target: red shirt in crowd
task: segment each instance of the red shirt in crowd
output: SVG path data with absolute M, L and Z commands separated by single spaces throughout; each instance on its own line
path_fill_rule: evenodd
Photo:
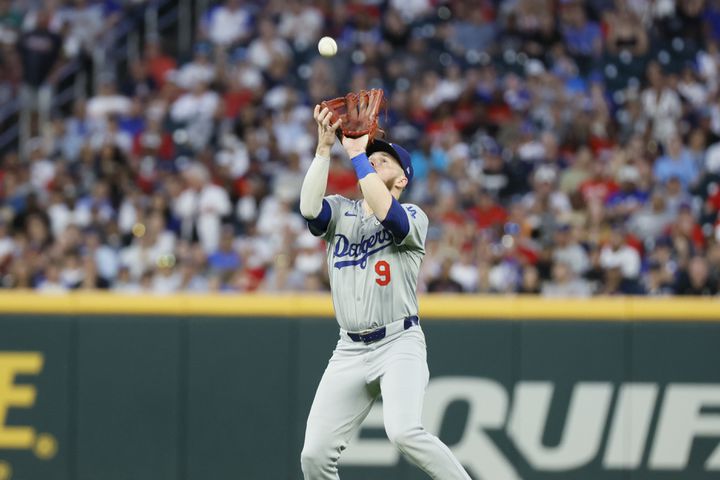
M 226 118 L 236 118 L 239 112 L 252 101 L 253 93 L 250 89 L 243 89 L 241 90 L 228 91 L 224 96 L 224 113 Z
M 161 55 L 148 59 L 146 62 L 147 71 L 155 82 L 159 89 L 165 84 L 166 78 L 165 78 L 168 72 L 175 69 L 177 66 L 176 60 L 171 57 L 165 55 Z
M 355 198 L 358 194 L 357 178 L 354 171 L 343 167 L 336 168 L 331 168 L 329 172 L 327 186 L 327 194 L 338 194 L 350 198 Z
M 454 211 L 446 211 L 441 216 L 441 222 L 444 224 L 448 224 L 453 225 L 459 227 L 465 224 L 465 217 L 460 212 Z
M 505 223 L 508 217 L 506 210 L 500 205 L 495 204 L 485 208 L 478 205 L 472 207 L 468 210 L 468 214 L 475 222 L 479 229 L 484 229 L 497 225 L 501 225 Z
M 714 211 L 720 211 L 720 190 L 719 188 L 717 192 L 716 192 L 711 196 L 707 200 L 709 204 Z
M 599 199 L 604 204 L 609 196 L 618 191 L 619 187 L 612 179 L 596 179 L 592 178 L 581 183 L 579 189 L 585 201 L 588 202 L 594 199 Z

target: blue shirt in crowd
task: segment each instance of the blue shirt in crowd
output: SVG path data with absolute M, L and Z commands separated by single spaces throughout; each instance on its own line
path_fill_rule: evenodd
M 653 170 L 654 175 L 659 182 L 664 183 L 673 177 L 677 177 L 685 190 L 697 179 L 699 173 L 696 164 L 693 160 L 692 156 L 687 150 L 683 150 L 677 158 L 674 158 L 664 155 L 656 160 Z

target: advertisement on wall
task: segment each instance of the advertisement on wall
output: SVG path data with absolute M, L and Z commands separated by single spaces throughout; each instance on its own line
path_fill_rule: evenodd
M 518 480 L 523 478 L 516 464 L 518 456 L 535 473 L 531 478 L 541 473 L 550 478 L 586 467 L 596 460 L 604 471 L 686 472 L 691 466 L 690 461 L 696 441 L 705 438 L 714 439 L 716 446 L 709 454 L 695 452 L 703 461 L 697 474 L 711 478 L 720 472 L 720 397 L 720 384 L 669 384 L 662 388 L 658 383 L 627 383 L 616 386 L 608 382 L 580 382 L 573 387 L 569 402 L 560 416 L 564 419 L 558 444 L 548 445 L 544 440 L 547 425 L 553 420 L 550 413 L 556 388 L 553 382 L 520 381 L 509 391 L 501 384 L 491 379 L 475 377 L 443 377 L 430 380 L 424 411 L 424 424 L 431 433 L 439 435 L 452 405 L 463 405 L 467 410 L 452 450 L 474 478 Z M 381 404 L 376 404 L 342 458 L 342 465 L 348 467 L 395 467 L 401 462 L 400 453 L 386 438 L 366 438 L 365 433 L 384 429 Z M 494 439 L 499 435 L 512 445 L 512 449 L 502 448 Z M 650 430 L 655 417 L 655 429 Z
M 70 383 L 69 349 L 71 345 L 69 325 L 62 322 L 45 321 L 41 320 L 28 324 L 19 319 L 4 319 L 0 323 L 0 480 L 68 479 L 67 443 L 68 425 L 72 421 L 69 407 Z
M 226 480 L 302 479 L 299 460 L 306 418 L 318 382 L 337 339 L 337 330 L 329 319 L 152 317 L 85 316 L 81 319 L 37 317 L 0 319 L 0 480 Z M 659 322 L 477 321 L 423 321 L 431 375 L 424 402 L 424 426 L 452 449 L 474 480 L 707 480 L 720 477 L 720 323 Z M 404 459 L 386 437 L 380 398 L 340 459 L 340 475 L 345 480 L 420 480 L 428 477 Z

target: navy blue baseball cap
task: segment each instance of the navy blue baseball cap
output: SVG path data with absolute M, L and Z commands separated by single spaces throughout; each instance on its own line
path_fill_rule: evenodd
M 376 152 L 384 152 L 389 154 L 399 162 L 408 180 L 408 184 L 412 180 L 414 173 L 413 167 L 412 166 L 410 154 L 405 149 L 399 145 L 378 139 L 375 139 L 372 143 L 367 146 L 366 153 L 369 156 Z

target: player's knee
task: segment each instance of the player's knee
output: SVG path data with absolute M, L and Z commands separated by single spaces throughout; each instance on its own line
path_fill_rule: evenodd
M 418 425 L 419 426 L 398 426 L 396 427 L 386 426 L 386 432 L 389 440 L 397 447 L 402 449 L 407 446 L 411 446 L 424 432 L 423 427 Z
M 332 460 L 325 450 L 318 445 L 310 445 L 306 444 L 301 453 L 301 463 L 302 471 L 307 474 L 324 470 L 332 461 Z

